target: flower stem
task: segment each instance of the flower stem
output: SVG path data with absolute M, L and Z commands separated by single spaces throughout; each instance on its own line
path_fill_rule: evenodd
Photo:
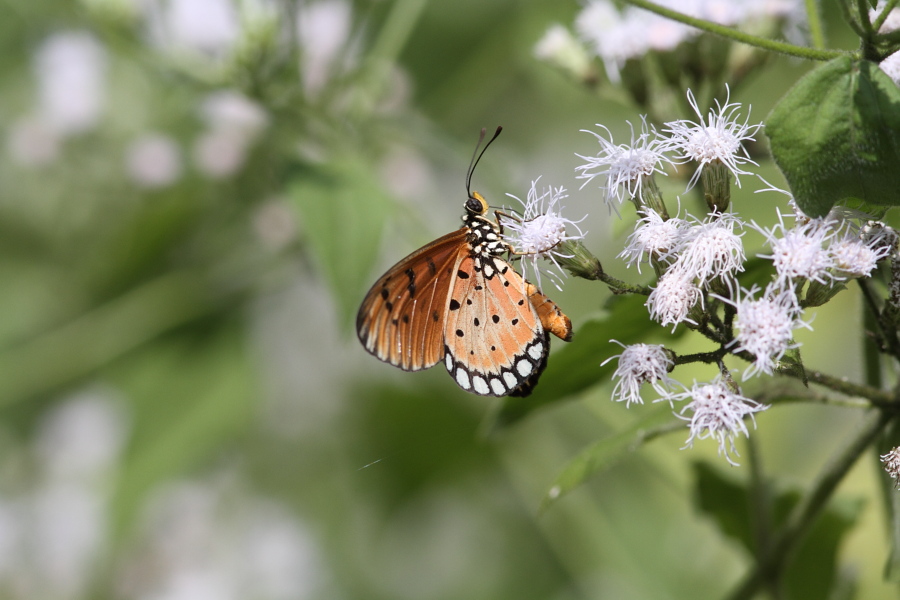
M 752 35 L 708 21 L 688 16 L 645 0 L 623 0 L 628 4 L 647 10 L 665 17 L 732 40 L 775 52 L 806 59 L 826 61 L 847 54 L 843 51 L 809 48 L 776 41 Z

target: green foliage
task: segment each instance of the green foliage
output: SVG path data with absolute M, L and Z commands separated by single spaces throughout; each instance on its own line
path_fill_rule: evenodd
M 368 166 L 361 161 L 352 159 L 298 176 L 288 185 L 289 196 L 297 210 L 312 252 L 318 260 L 318 266 L 331 285 L 334 296 L 339 302 L 343 323 L 348 324 L 369 284 L 372 267 L 377 257 L 386 219 L 390 215 L 393 204 Z
M 900 160 L 900 88 L 874 63 L 845 56 L 831 61 L 807 73 L 776 105 L 766 122 L 766 131 L 775 160 L 787 179 L 799 207 L 807 214 L 814 217 L 824 216 L 836 204 L 849 200 L 875 206 L 894 206 L 900 204 L 897 193 L 900 188 L 900 173 L 895 166 Z
M 743 546 L 748 553 L 764 560 L 775 540 L 770 533 L 782 531 L 792 510 L 796 507 L 803 493 L 799 490 L 773 491 L 766 485 L 759 491 L 725 476 L 720 470 L 705 463 L 694 463 L 697 507 L 714 520 L 722 532 Z M 840 590 L 846 590 L 848 585 L 836 568 L 837 558 L 841 545 L 859 519 L 864 502 L 836 499 L 830 503 L 797 548 L 785 570 L 782 593 L 786 599 L 799 600 L 806 598 L 836 598 Z
M 583 450 L 567 464 L 552 484 L 540 507 L 542 511 L 593 476 L 615 465 L 643 447 L 645 443 L 665 432 L 683 426 L 683 422 L 675 417 L 667 404 L 642 411 L 640 417 L 628 427 L 608 437 L 595 442 Z

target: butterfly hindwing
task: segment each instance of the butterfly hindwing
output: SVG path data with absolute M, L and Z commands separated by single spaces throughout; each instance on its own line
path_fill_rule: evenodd
M 462 228 L 438 239 L 406 257 L 385 273 L 372 287 L 363 301 L 357 316 L 357 334 L 364 347 L 379 359 L 406 370 L 412 371 L 429 368 L 442 359 L 444 352 L 444 323 L 449 293 L 459 265 L 466 254 L 466 229 Z
M 528 394 L 545 366 L 549 346 L 547 336 L 538 313 L 527 293 L 525 284 L 521 277 L 510 265 L 500 258 L 483 256 L 480 261 L 468 256 L 460 263 L 458 273 L 450 294 L 447 319 L 444 326 L 445 350 L 445 365 L 453 378 L 462 389 L 482 395 L 502 396 L 517 393 Z

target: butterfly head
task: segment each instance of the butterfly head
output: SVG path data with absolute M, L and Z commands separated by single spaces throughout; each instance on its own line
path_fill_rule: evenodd
M 485 215 L 488 211 L 489 207 L 487 202 L 481 194 L 477 192 L 472 192 L 465 204 L 465 209 L 468 215 Z

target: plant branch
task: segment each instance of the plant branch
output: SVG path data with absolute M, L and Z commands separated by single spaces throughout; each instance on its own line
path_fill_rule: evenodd
M 709 21 L 688 16 L 645 0 L 625 0 L 626 3 L 649 11 L 665 17 L 732 40 L 774 52 L 811 60 L 827 61 L 848 54 L 843 51 L 810 48 L 767 39 L 742 32 L 730 27 L 723 26 Z
M 833 457 L 820 474 L 810 491 L 793 510 L 780 534 L 774 541 L 771 552 L 752 570 L 729 598 L 733 600 L 750 600 L 762 586 L 777 580 L 794 550 L 803 538 L 825 507 L 833 492 L 855 463 L 862 453 L 866 451 L 895 416 L 887 411 L 875 411 L 867 419 L 863 427 L 849 443 Z

